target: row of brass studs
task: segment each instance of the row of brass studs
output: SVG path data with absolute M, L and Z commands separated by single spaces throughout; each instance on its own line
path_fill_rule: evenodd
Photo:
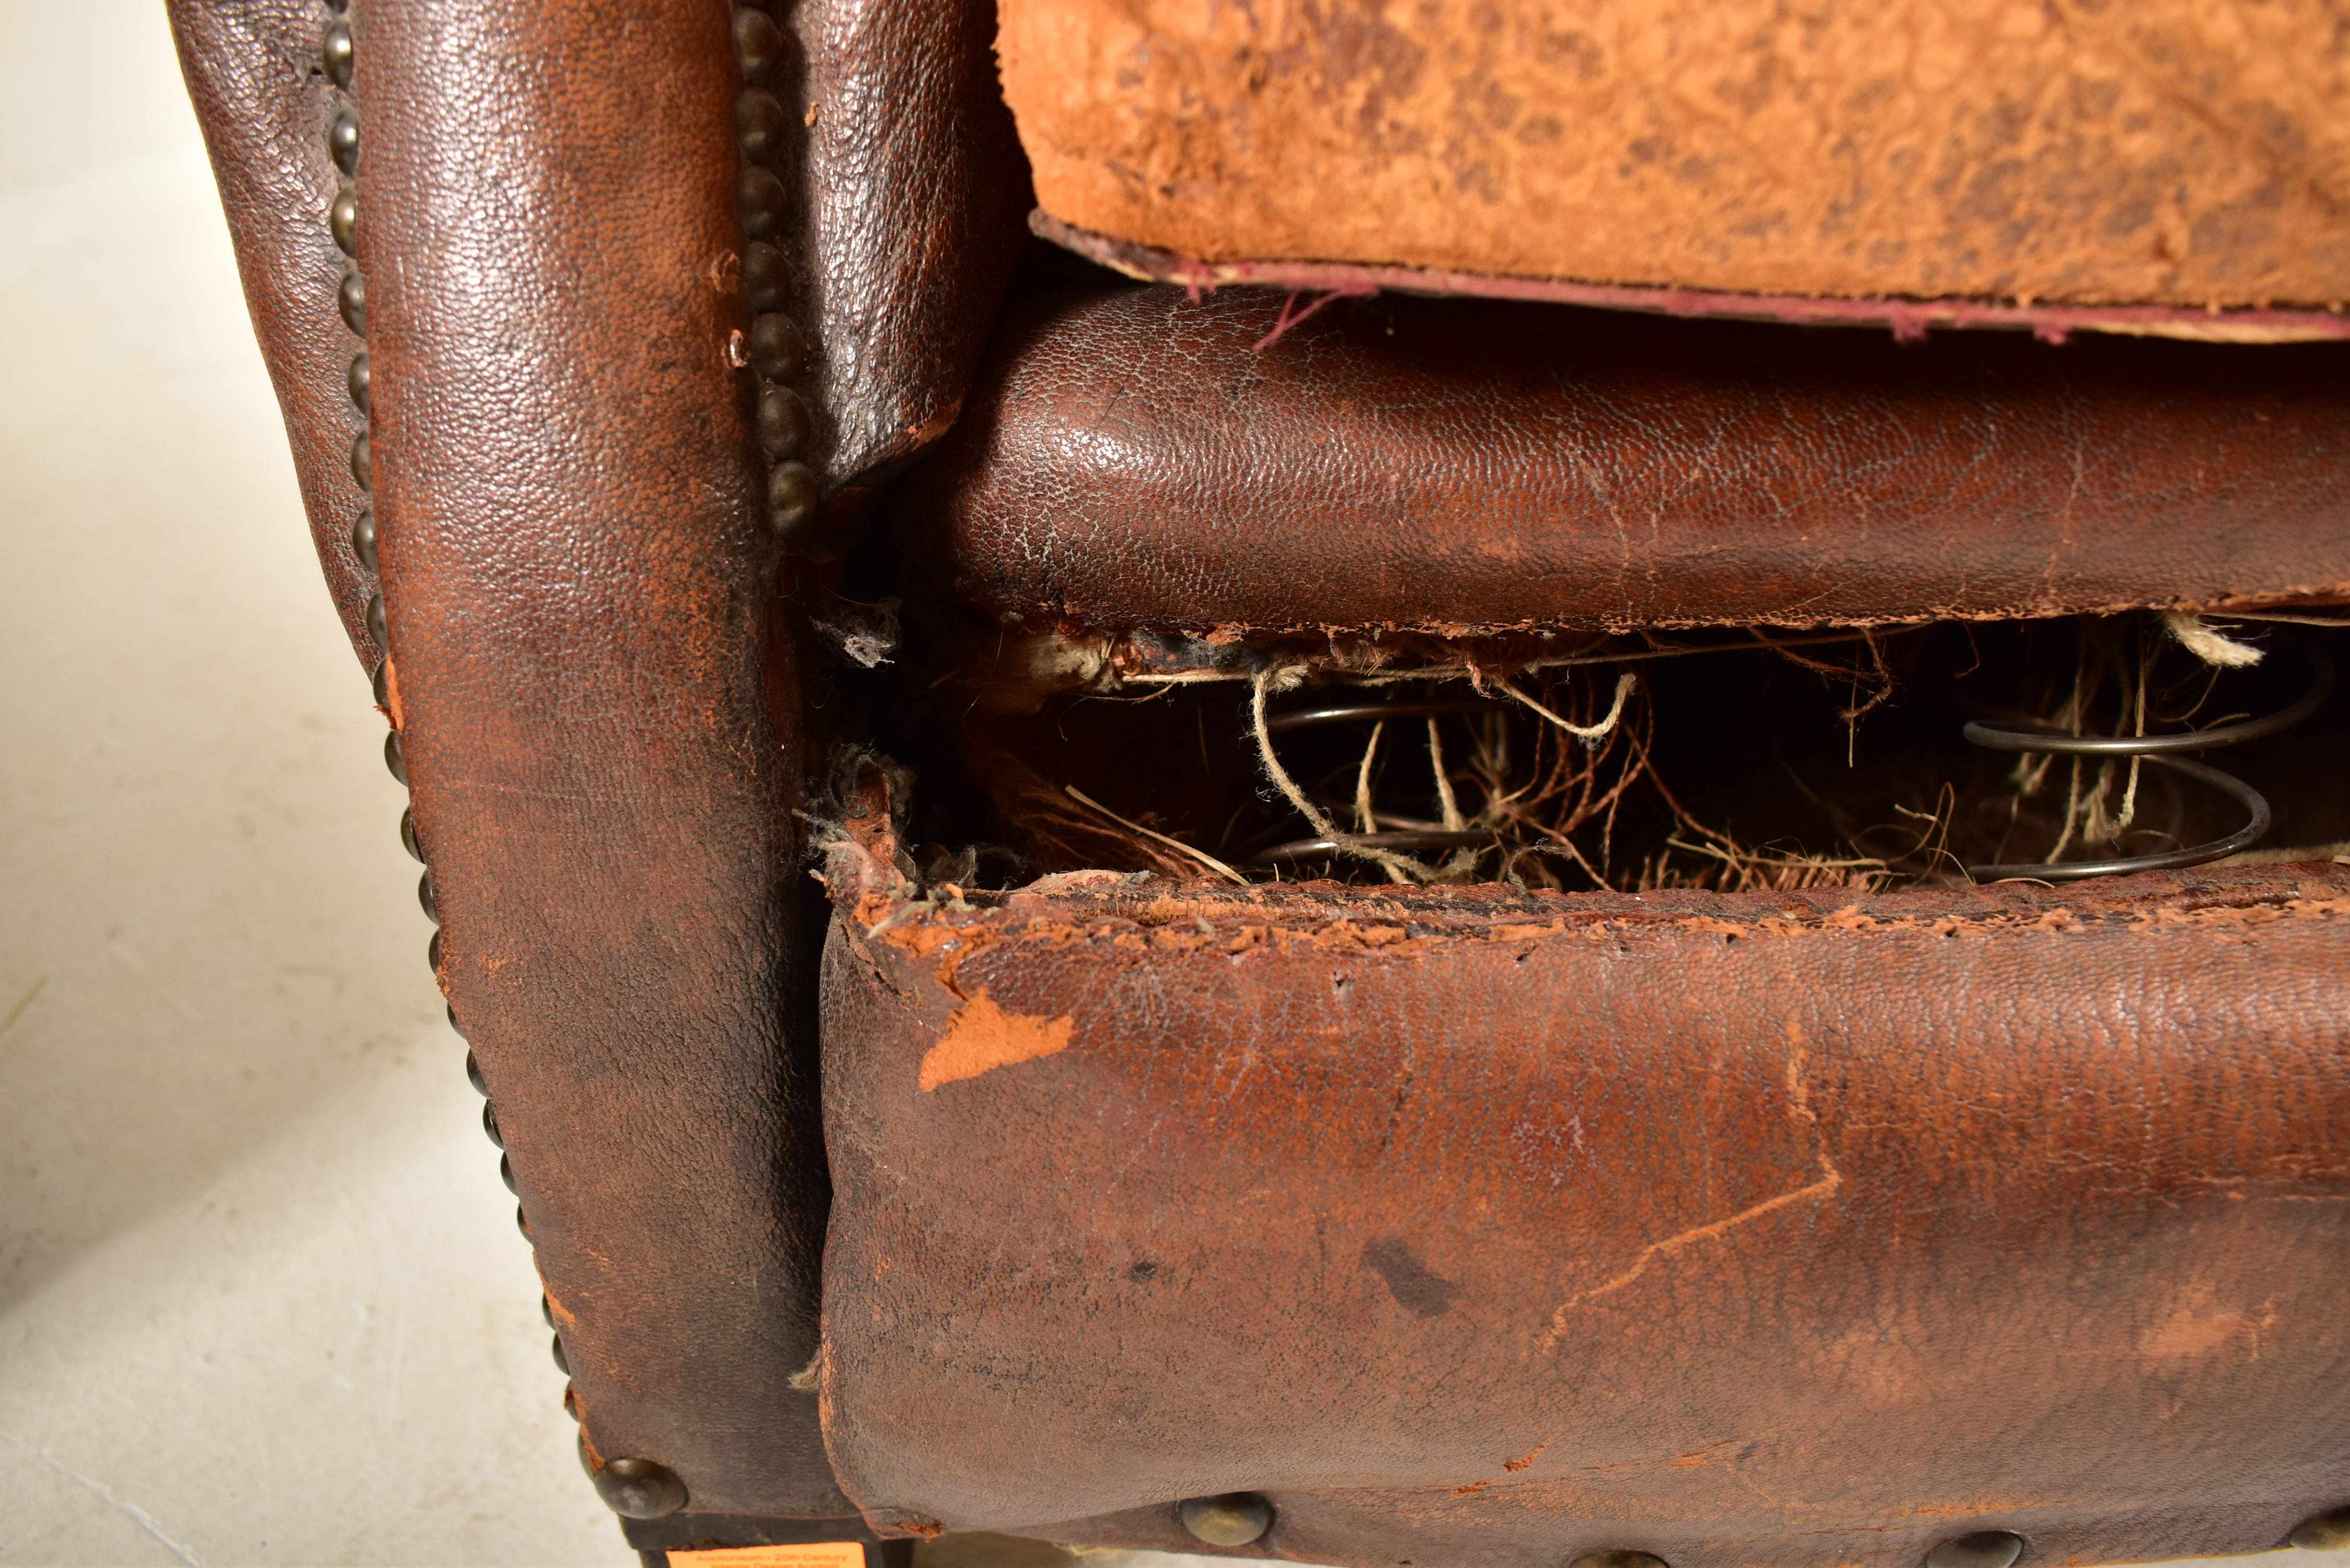
M 1966 1533 L 1941 1542 L 1925 1554 L 1922 1568 L 2012 1568 L 2029 1545 L 2024 1537 L 2010 1531 L 1991 1530 Z M 2289 1535 L 2284 1544 L 2312 1551 L 2333 1551 L 2350 1544 L 2350 1505 L 2303 1520 Z M 1663 1559 L 1637 1550 L 1588 1552 L 1575 1559 L 1569 1568 L 1669 1568 Z M 1203 1533 L 1194 1525 L 1192 1533 L 1218 1544 L 1240 1544 L 1263 1533 L 1263 1527 L 1242 1538 Z M 1236 1494 L 1239 1500 L 1253 1500 L 1263 1508 L 1263 1524 L 1271 1524 L 1271 1509 L 1253 1494 Z M 1192 1501 L 1183 1504 L 1185 1524 L 1191 1525 Z M 1199 1500 L 1212 1508 L 1235 1499 Z
M 741 280 L 754 317 L 747 346 L 748 361 L 759 378 L 754 428 L 768 462 L 767 497 L 770 522 L 787 546 L 814 559 L 829 558 L 816 525 L 820 496 L 816 474 L 806 459 L 813 431 L 814 417 L 806 400 L 792 385 L 806 369 L 811 347 L 802 328 L 787 313 L 791 265 L 777 243 L 787 226 L 789 199 L 785 184 L 770 166 L 788 156 L 796 140 L 793 118 L 772 88 L 781 84 L 791 57 L 790 39 L 768 11 L 745 5 L 733 13 L 733 41 L 744 84 L 734 105 L 734 126 L 743 161 L 738 178 L 738 196 L 748 242 L 743 259 Z
M 371 413 L 370 369 L 366 346 L 365 282 L 356 262 L 360 127 L 350 93 L 357 57 L 346 0 L 326 0 L 329 15 L 321 36 L 320 65 L 336 95 L 325 138 L 331 159 L 343 179 L 327 212 L 330 235 L 348 261 L 338 292 L 338 312 L 360 344 L 348 367 L 346 388 L 362 426 L 351 444 L 349 462 L 353 479 L 363 496 L 372 493 L 371 457 L 366 422 Z M 599 1493 L 615 1511 L 632 1517 L 660 1517 L 684 1505 L 684 1486 L 669 1469 L 650 1460 L 617 1459 L 600 1468 L 587 1463 Z M 378 569 L 377 531 L 371 504 L 363 505 L 354 519 L 348 541 L 358 564 L 377 581 L 364 609 L 365 627 L 377 655 L 374 680 L 375 701 L 389 711 L 389 644 L 386 615 Z M 515 1178 L 477 1059 L 468 1045 L 464 1067 L 470 1082 L 484 1096 L 484 1132 L 500 1150 L 499 1172 L 510 1192 L 517 1192 Z M 417 888 L 420 905 L 436 928 L 426 954 L 437 979 L 442 955 L 436 893 L 428 863 Z M 386 737 L 385 758 L 390 772 L 404 787 L 410 781 L 397 724 Z M 399 831 L 403 848 L 421 864 L 426 863 L 411 807 L 403 809 Z M 568 1358 L 558 1331 L 550 1341 L 554 1363 L 569 1378 Z M 562 1403 L 577 1422 L 581 1417 L 576 1387 L 567 1380 Z M 516 1225 L 526 1241 L 532 1235 L 525 1211 L 517 1202 Z M 542 1292 L 542 1314 L 551 1331 L 556 1329 L 551 1300 Z M 464 1038 L 452 1006 L 443 1003 L 450 1027 Z M 584 1463 L 588 1459 L 584 1430 L 579 1439 Z
M 1241 1547 L 1256 1542 L 1271 1529 L 1276 1516 L 1273 1504 L 1260 1493 L 1243 1492 L 1184 1500 L 1177 1509 L 1181 1524 L 1198 1540 L 1221 1547 Z M 2012 1532 L 1993 1530 L 1966 1533 L 1939 1542 L 1924 1556 L 1923 1568 L 2012 1568 L 2027 1547 L 2025 1538 Z M 2350 1505 L 2306 1519 L 2290 1533 L 2285 1544 L 2312 1551 L 2333 1551 L 2350 1544 Z M 1574 1559 L 1569 1568 L 1669 1568 L 1664 1559 L 1643 1551 L 1620 1550 L 1586 1552 Z
M 338 292 L 338 309 L 347 327 L 360 341 L 347 373 L 347 389 L 359 423 L 349 451 L 350 475 L 363 497 L 372 495 L 372 475 L 367 421 L 370 408 L 369 366 L 367 350 L 364 284 L 355 260 L 358 210 L 356 182 L 360 147 L 359 123 L 349 96 L 355 63 L 353 34 L 346 13 L 348 0 L 327 0 L 330 15 L 321 36 L 320 66 L 333 91 L 333 107 L 326 134 L 327 150 L 342 179 L 327 212 L 329 234 L 348 262 Z M 388 638 L 379 579 L 365 606 L 364 625 L 376 652 L 374 684 L 378 705 L 386 703 Z M 352 522 L 348 542 L 357 563 L 370 578 L 377 577 L 376 528 L 371 504 L 363 504 Z

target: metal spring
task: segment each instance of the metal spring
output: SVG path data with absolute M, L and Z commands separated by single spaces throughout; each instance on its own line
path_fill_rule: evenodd
M 2313 667 L 2313 682 L 2305 694 L 2289 706 L 2262 717 L 2192 731 L 2156 736 L 2068 735 L 2043 730 L 2013 729 L 1973 721 L 1963 728 L 1964 738 L 1980 747 L 2021 753 L 2141 758 L 2215 788 L 2236 800 L 2249 814 L 2245 826 L 2224 837 L 2170 852 L 2088 861 L 1979 865 L 1967 869 L 1978 882 L 2007 879 L 2068 880 L 2189 867 L 2217 860 L 2249 848 L 2268 832 L 2273 815 L 2264 797 L 2242 781 L 2209 764 L 2177 754 L 2245 742 L 2278 733 L 2314 713 L 2332 693 L 2335 670 L 2331 658 L 2315 644 L 2301 644 L 2301 649 Z
M 1506 711 L 1509 705 L 1493 699 L 1462 699 L 1402 702 L 1347 698 L 1266 716 L 1266 732 L 1276 733 L 1325 724 Z M 1492 831 L 1460 831 L 1412 826 L 1403 830 L 1295 840 L 1276 845 L 1252 857 L 1248 865 L 1263 868 L 1274 863 L 1331 855 L 1347 846 L 1400 852 L 1457 848 L 1489 844 L 1495 838 Z

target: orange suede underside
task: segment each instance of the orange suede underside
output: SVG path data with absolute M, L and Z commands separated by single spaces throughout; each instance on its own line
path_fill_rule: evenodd
M 1003 73 L 1045 211 L 1069 224 L 1210 260 L 1310 258 L 1627 284 L 1825 296 L 1971 296 L 2069 303 L 2328 306 L 2350 297 L 2350 4 L 2333 0 L 1001 0 Z

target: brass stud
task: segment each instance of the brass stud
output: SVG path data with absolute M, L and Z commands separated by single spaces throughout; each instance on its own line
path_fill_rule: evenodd
M 558 1334 L 552 1337 L 551 1342 L 552 1357 L 557 1368 L 569 1377 L 571 1372 L 559 1334 Z
M 688 1493 L 681 1480 L 667 1468 L 652 1460 L 621 1457 L 591 1472 L 594 1485 L 600 1498 L 615 1512 L 626 1518 L 642 1520 L 663 1518 L 685 1507 Z
M 385 748 L 385 759 L 388 769 L 395 779 L 404 785 L 410 783 L 398 730 L 388 733 Z
M 347 374 L 347 387 L 351 402 L 360 414 L 365 415 L 371 411 L 369 358 L 364 349 L 351 359 Z
M 428 867 L 421 875 L 418 886 L 418 899 L 426 918 L 436 925 L 440 924 L 436 901 L 432 874 Z
M 384 606 L 380 593 L 369 596 L 363 611 L 363 622 L 370 640 L 379 650 L 388 649 L 388 633 Z
M 499 1172 L 502 1180 L 510 1192 L 518 1196 L 518 1190 L 509 1156 L 502 1152 L 499 1166 Z
M 733 109 L 738 143 L 747 157 L 761 161 L 782 151 L 791 120 L 775 95 L 758 88 L 748 88 L 739 94 Z
M 454 1012 L 452 1005 L 444 1002 L 444 1012 L 449 1027 L 462 1039 L 470 1039 L 465 1030 L 461 1027 Z
M 349 23 L 338 17 L 328 24 L 322 36 L 320 57 L 322 67 L 328 78 L 337 88 L 348 89 L 352 82 L 355 59 L 353 37 Z
M 778 24 L 761 11 L 742 8 L 735 13 L 733 26 L 735 48 L 743 77 L 750 81 L 763 80 L 783 62 L 789 47 Z
M 806 336 L 789 317 L 778 312 L 765 312 L 755 316 L 749 338 L 749 351 L 752 363 L 761 375 L 772 380 L 785 380 L 797 373 L 804 364 L 808 347 Z
M 344 275 L 338 290 L 338 307 L 342 319 L 352 333 L 364 337 L 366 330 L 364 279 L 356 268 L 349 268 Z
M 756 242 L 748 244 L 743 256 L 742 274 L 745 294 L 754 312 L 777 310 L 785 306 L 790 268 L 780 249 L 771 244 Z
M 551 1300 L 546 1293 L 542 1291 L 541 1303 L 542 1315 L 547 1327 L 551 1330 L 556 1327 L 551 1305 Z
M 2293 1547 L 2313 1551 L 2333 1551 L 2350 1546 L 2350 1504 L 2310 1517 L 2297 1525 L 2288 1537 L 2288 1543 Z
M 349 540 L 351 549 L 359 565 L 369 572 L 377 571 L 377 538 L 375 524 L 371 509 L 362 509 L 354 519 Z
M 483 1117 L 484 1132 L 493 1145 L 502 1149 L 504 1147 L 502 1134 L 494 1112 L 494 1103 L 485 1102 Z
M 347 186 L 339 190 L 330 202 L 328 213 L 328 223 L 330 234 L 338 247 L 348 256 L 356 256 L 356 226 L 358 220 L 358 206 L 355 192 Z
M 399 832 L 401 845 L 413 859 L 421 864 L 425 858 L 421 851 L 415 829 L 412 807 L 404 807 L 400 821 Z
M 370 677 L 370 691 L 375 704 L 380 709 L 389 709 L 389 680 L 390 661 L 388 656 L 377 660 Z
M 474 1052 L 469 1048 L 466 1053 L 465 1063 L 465 1072 L 469 1082 L 486 1100 L 488 1090 Z
M 762 448 L 771 459 L 782 460 L 798 456 L 812 431 L 812 418 L 806 402 L 794 390 L 778 385 L 763 388 L 757 406 L 757 432 Z
M 769 478 L 770 521 L 777 533 L 788 543 L 805 548 L 810 541 L 818 499 L 817 486 L 813 471 L 805 463 L 794 462 L 776 464 Z
M 428 940 L 427 955 L 428 969 L 437 975 L 442 962 L 442 934 L 437 929 Z
M 1216 1496 L 1184 1500 L 1179 1506 L 1179 1516 L 1185 1529 L 1196 1538 L 1213 1546 L 1238 1547 L 1259 1540 L 1274 1522 L 1274 1510 L 1267 1499 L 1256 1492 L 1237 1492 Z
M 515 1212 L 515 1221 L 519 1232 L 526 1240 L 532 1239 L 533 1231 L 523 1209 L 518 1203 Z
M 330 156 L 340 172 L 348 177 L 355 174 L 359 147 L 359 128 L 357 117 L 347 109 L 338 111 L 329 124 L 326 139 Z
M 1665 1560 L 1648 1552 L 1627 1550 L 1616 1550 L 1586 1553 L 1574 1560 L 1571 1568 L 1669 1568 Z
M 779 179 L 766 169 L 748 165 L 738 173 L 738 200 L 742 210 L 746 235 L 754 240 L 765 239 L 782 231 L 787 215 L 788 197 Z
M 352 477 L 359 489 L 363 492 L 371 492 L 371 452 L 368 435 L 363 431 L 355 439 L 350 452 L 349 467 Z
M 1973 1532 L 1946 1540 L 1929 1552 L 1924 1559 L 1925 1568 L 2009 1568 L 2023 1552 L 2026 1542 L 2022 1537 L 2012 1532 L 1992 1530 Z

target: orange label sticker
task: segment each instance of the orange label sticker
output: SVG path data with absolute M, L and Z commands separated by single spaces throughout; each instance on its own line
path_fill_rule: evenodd
M 672 1551 L 666 1554 L 671 1568 L 865 1568 L 864 1547 L 854 1541 L 777 1545 L 766 1545 L 702 1551 Z

